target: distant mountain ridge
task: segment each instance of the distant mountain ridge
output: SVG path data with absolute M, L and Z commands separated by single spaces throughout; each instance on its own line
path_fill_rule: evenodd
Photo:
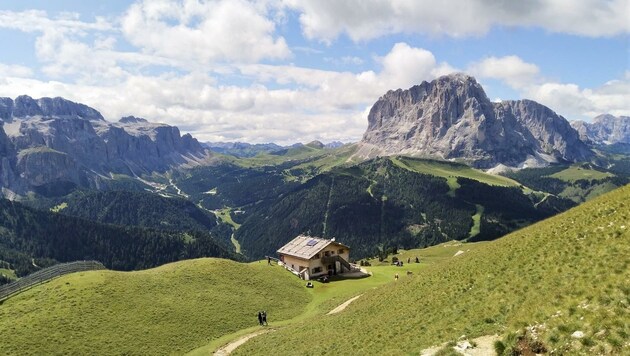
M 60 97 L 50 98 L 45 97 L 36 100 L 26 95 L 19 96 L 14 100 L 10 98 L 0 98 L 0 119 L 10 122 L 14 117 L 19 118 L 24 117 L 41 116 L 48 117 L 52 116 L 61 117 L 76 117 L 88 120 L 101 121 L 105 121 L 102 115 L 96 110 L 83 104 L 73 102 Z
M 368 127 L 360 144 L 358 155 L 364 157 L 401 154 L 451 160 L 467 161 L 476 167 L 487 169 L 502 165 L 511 167 L 540 166 L 559 161 L 577 161 L 588 160 L 593 154 L 566 119 L 545 106 L 530 100 L 503 101 L 495 104 L 489 100 L 480 84 L 473 77 L 460 73 L 440 77 L 432 82 L 424 82 L 407 90 L 389 91 L 374 104 L 368 116 Z
M 98 111 L 85 105 L 60 98 L 43 98 L 35 100 L 27 96 L 20 96 L 14 100 L 0 97 L 0 184 L 2 195 L 9 198 L 25 194 L 31 190 L 52 185 L 58 186 L 100 188 L 115 174 L 122 174 L 134 177 L 155 172 L 164 172 L 174 167 L 196 165 L 210 161 L 213 155 L 189 134 L 181 135 L 177 127 L 149 122 L 145 119 L 128 116 L 115 123 L 106 121 Z
M 630 144 L 630 117 L 626 116 L 620 116 L 618 117 L 608 114 L 596 116 L 591 123 L 582 121 L 575 121 L 571 122 L 572 127 L 577 130 L 582 140 L 589 141 L 598 144 Z
M 202 145 L 211 150 L 218 153 L 232 155 L 238 157 L 253 157 L 260 153 L 271 153 L 271 154 L 291 148 L 296 148 L 306 146 L 319 149 L 333 149 L 338 148 L 344 145 L 344 143 L 339 141 L 335 141 L 325 144 L 320 141 L 315 140 L 306 144 L 298 143 L 288 146 L 281 146 L 275 143 L 253 144 L 242 142 L 205 142 Z

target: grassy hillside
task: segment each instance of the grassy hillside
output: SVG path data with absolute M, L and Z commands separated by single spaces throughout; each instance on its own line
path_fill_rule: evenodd
M 280 268 L 274 268 L 262 263 L 243 264 L 226 260 L 200 259 L 174 263 L 150 270 L 126 273 L 109 271 L 100 271 L 77 273 L 60 278 L 6 300 L 0 307 L 0 330 L 2 355 L 46 354 L 153 355 L 180 354 L 205 344 L 222 335 L 257 325 L 256 312 L 265 309 L 272 324 L 301 313 L 311 297 L 298 279 Z
M 596 170 L 582 165 L 572 165 L 566 169 L 556 173 L 550 175 L 550 177 L 559 179 L 570 182 L 573 182 L 584 179 L 593 180 L 608 178 L 614 176 L 614 174 L 600 170 Z
M 578 203 L 586 201 L 630 183 L 630 170 L 623 166 L 625 161 L 621 160 L 618 168 L 616 163 L 608 163 L 609 171 L 588 163 L 576 164 L 571 166 L 559 165 L 541 168 L 528 168 L 513 172 L 509 172 L 505 173 L 506 176 L 517 181 L 530 188 L 540 191 L 553 194 L 559 197 L 571 200 Z
M 559 215 L 478 247 L 455 258 L 431 266 L 418 275 L 367 292 L 342 313 L 311 320 L 253 339 L 238 349 L 235 354 L 242 355 L 277 353 L 308 355 L 331 354 L 417 354 L 426 347 L 456 340 L 463 334 L 472 337 L 497 333 L 506 337 L 500 346 L 507 352 L 517 344 L 527 348 L 536 339 L 550 352 L 562 354 L 630 354 L 630 290 L 628 276 L 630 265 L 630 186 L 626 186 Z M 577 331 L 584 333 L 582 338 L 571 337 Z M 521 342 L 517 333 L 527 334 Z
M 510 187 L 515 187 L 521 184 L 509 178 L 501 176 L 488 174 L 464 164 L 451 162 L 433 160 L 407 157 L 392 157 L 391 160 L 402 167 L 410 169 L 419 173 L 429 174 L 445 178 L 450 178 L 461 177 L 476 180 L 484 184 Z

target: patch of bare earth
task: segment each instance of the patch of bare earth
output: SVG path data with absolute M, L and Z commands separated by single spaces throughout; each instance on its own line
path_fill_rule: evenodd
M 494 345 L 495 341 L 500 340 L 499 335 L 487 335 L 476 338 L 471 341 L 462 338 L 458 341 L 456 346 L 453 346 L 453 350 L 465 356 L 484 356 L 495 355 Z M 446 347 L 446 343 L 440 346 L 436 346 L 422 350 L 421 353 L 422 356 L 433 356 L 439 351 Z

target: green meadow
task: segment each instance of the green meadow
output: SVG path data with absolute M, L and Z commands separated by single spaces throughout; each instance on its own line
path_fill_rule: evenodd
M 15 271 L 8 269 L 4 268 L 0 268 L 0 276 L 4 276 L 5 278 L 13 280 L 17 279 L 17 277 L 15 273 Z
M 76 273 L 59 278 L 5 300 L 0 306 L 1 355 L 36 355 L 67 354 L 78 355 L 125 354 L 134 355 L 181 354 L 209 343 L 216 338 L 255 325 L 257 311 L 265 309 L 273 320 L 289 319 L 303 313 L 312 297 L 297 278 L 280 268 L 272 268 L 262 263 L 246 264 L 217 259 L 200 259 L 173 263 L 149 270 L 134 272 L 99 271 Z
M 497 175 L 489 174 L 460 163 L 449 162 L 407 157 L 392 157 L 391 161 L 401 167 L 412 170 L 416 172 L 432 175 L 449 179 L 460 177 L 467 178 L 491 185 L 508 187 L 519 186 L 519 183 L 509 178 Z
M 571 182 L 584 179 L 591 180 L 595 180 L 607 178 L 615 176 L 613 174 L 608 172 L 604 172 L 588 168 L 586 168 L 581 165 L 573 165 L 559 172 L 550 175 L 550 177 L 560 179 L 564 181 Z

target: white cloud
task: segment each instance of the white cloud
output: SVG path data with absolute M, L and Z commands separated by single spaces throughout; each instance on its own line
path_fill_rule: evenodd
M 18 65 L 9 65 L 0 63 L 0 78 L 7 77 L 29 77 L 33 75 L 33 71 L 29 68 L 24 66 Z
M 343 33 L 348 35 L 353 41 L 363 41 L 394 33 L 423 33 L 458 37 L 485 34 L 492 26 L 510 26 L 539 27 L 550 31 L 588 36 L 612 36 L 630 32 L 630 22 L 628 18 L 630 6 L 628 0 L 559 0 L 531 1 L 445 0 L 437 2 L 432 0 L 320 0 L 314 1 L 284 0 L 285 5 L 299 12 L 300 20 L 304 34 L 308 39 L 316 39 L 329 43 Z
M 79 14 L 66 12 L 61 14 L 56 18 L 50 18 L 45 11 L 37 10 L 30 10 L 19 12 L 0 10 L 0 28 L 16 29 L 25 32 L 44 32 L 52 28 L 54 28 L 61 32 L 67 32 L 77 34 L 84 34 L 88 31 L 108 31 L 113 29 L 113 25 L 103 17 L 96 17 L 94 22 L 84 22 L 79 19 Z
M 538 67 L 534 64 L 525 62 L 517 56 L 512 55 L 499 58 L 495 57 L 489 57 L 470 65 L 468 69 L 469 73 L 480 78 L 489 78 L 503 80 L 509 85 L 514 88 L 522 88 L 539 80 L 538 76 L 540 71 Z
M 383 70 L 379 77 L 383 84 L 382 86 L 391 89 L 401 88 L 405 89 L 413 85 L 418 84 L 425 80 L 431 80 L 441 75 L 447 74 L 456 71 L 456 70 L 446 63 L 438 64 L 433 54 L 429 51 L 425 49 L 412 47 L 405 43 L 396 43 L 388 54 L 380 59 L 383 67 Z
M 575 83 L 561 83 L 546 80 L 540 73 L 539 67 L 535 64 L 526 62 L 517 56 L 507 56 L 502 58 L 491 57 L 472 63 L 468 68 L 468 72 L 482 79 L 486 78 L 497 79 L 503 82 L 520 93 L 522 98 L 532 99 L 551 108 L 568 119 L 588 120 L 598 115 L 605 113 L 616 115 L 630 115 L 630 75 L 626 73 L 624 78 L 610 81 L 597 88 L 581 88 Z
M 275 141 L 281 143 L 319 139 L 325 141 L 337 140 L 348 141 L 359 140 L 367 125 L 366 110 L 387 90 L 399 87 L 406 88 L 423 80 L 431 80 L 448 65 L 437 63 L 431 52 L 400 43 L 393 46 L 389 53 L 379 59 L 383 69 L 377 72 L 369 71 L 358 73 L 329 71 L 282 65 L 249 64 L 238 66 L 235 75 L 250 79 L 253 83 L 245 86 L 221 85 L 205 71 L 196 71 L 185 75 L 165 74 L 150 76 L 125 72 L 116 80 L 106 83 L 83 81 L 67 83 L 29 79 L 11 79 L 7 85 L 0 87 L 0 95 L 14 97 L 25 92 L 34 97 L 61 96 L 95 107 L 109 120 L 118 120 L 121 116 L 134 115 L 175 125 L 203 140 L 239 140 L 255 142 Z M 273 82 L 273 90 L 267 86 Z
M 207 63 L 227 61 L 256 62 L 262 59 L 278 59 L 287 58 L 291 53 L 283 37 L 274 37 L 275 24 L 265 17 L 265 6 L 261 6 L 242 0 L 201 1 L 197 0 L 169 1 L 165 0 L 153 1 L 145 0 L 132 5 L 122 19 L 122 32 L 130 42 L 145 52 L 180 60 Z
M 604 113 L 608 113 L 619 116 L 619 115 L 630 116 L 630 107 L 627 106 L 630 101 L 630 80 L 626 79 L 616 80 L 610 81 L 597 88 L 580 88 L 578 85 L 570 83 L 557 83 L 551 82 L 529 87 L 523 94 L 526 97 L 530 98 L 550 107 L 568 119 L 572 120 L 576 119 L 587 120 Z

